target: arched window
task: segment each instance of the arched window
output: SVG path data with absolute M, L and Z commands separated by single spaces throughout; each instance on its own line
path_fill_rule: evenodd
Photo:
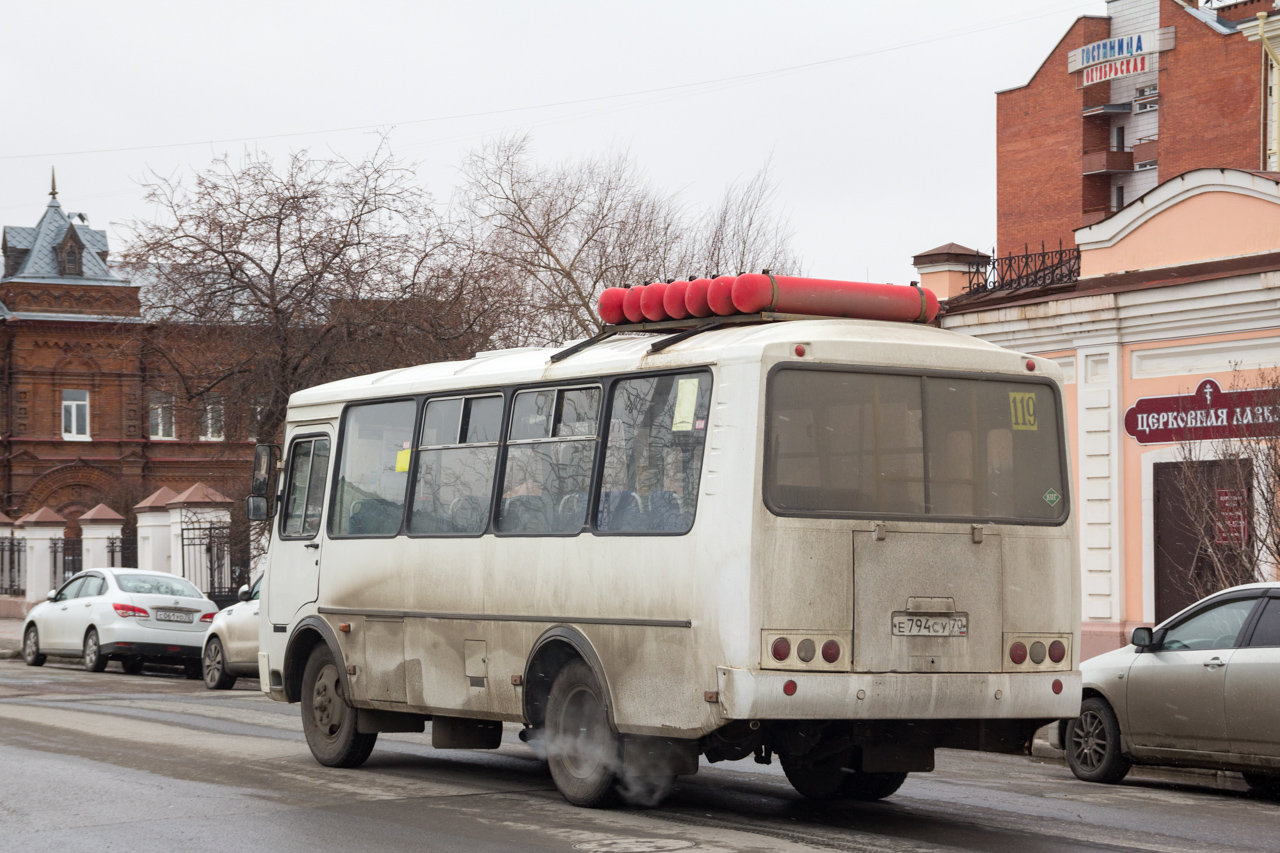
M 68 274 L 74 274 L 79 272 L 79 257 L 75 247 L 68 247 L 65 254 L 65 272 Z

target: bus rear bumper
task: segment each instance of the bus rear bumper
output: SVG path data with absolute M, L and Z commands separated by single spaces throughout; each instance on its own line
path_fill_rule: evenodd
M 884 673 L 864 674 L 755 671 L 741 668 L 718 667 L 719 707 L 725 719 L 889 720 L 898 719 L 1060 719 L 1078 716 L 1081 700 L 1081 675 L 1079 671 L 1036 673 Z M 785 684 L 795 682 L 794 694 L 787 695 Z M 1054 693 L 1054 681 L 1061 682 L 1061 691 Z

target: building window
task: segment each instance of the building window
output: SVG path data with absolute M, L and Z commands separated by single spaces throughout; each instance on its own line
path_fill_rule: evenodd
M 89 440 L 89 392 L 85 390 L 63 390 L 62 395 L 62 435 L 65 440 Z
M 201 413 L 199 439 L 203 441 L 224 441 L 224 413 L 223 404 L 219 401 L 211 401 L 205 403 Z
M 1122 209 L 1125 205 L 1124 188 L 1123 184 L 1115 187 L 1114 193 L 1115 199 L 1115 209 L 1118 210 Z
M 175 412 L 173 396 L 168 394 L 161 394 L 153 393 L 150 397 L 149 409 L 150 413 L 150 438 L 155 439 L 175 439 Z
M 65 253 L 65 259 L 64 270 L 66 274 L 77 274 L 80 272 L 79 265 L 79 255 L 74 247 L 68 247 Z

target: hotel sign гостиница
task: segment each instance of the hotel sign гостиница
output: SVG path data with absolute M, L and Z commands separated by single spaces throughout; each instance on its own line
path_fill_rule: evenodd
M 1081 72 L 1081 85 L 1085 86 L 1118 78 L 1158 70 L 1159 64 L 1155 54 L 1174 48 L 1174 27 L 1156 29 L 1091 43 L 1068 53 L 1068 73 Z

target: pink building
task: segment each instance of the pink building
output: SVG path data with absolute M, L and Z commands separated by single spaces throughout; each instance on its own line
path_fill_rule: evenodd
M 1194 545 L 1178 535 L 1180 487 L 1171 474 L 1188 451 L 1206 457 L 1218 446 L 1209 437 L 1232 432 L 1242 416 L 1232 389 L 1258 388 L 1280 364 L 1280 173 L 1212 168 L 1194 170 L 1165 181 L 1100 222 L 1074 231 L 1077 250 L 991 262 L 987 256 L 951 243 L 915 257 L 922 284 L 946 300 L 941 326 L 1017 350 L 1054 359 L 1066 373 L 1066 407 L 1080 537 L 1084 658 L 1124 644 L 1133 626 L 1157 623 L 1190 602 L 1179 580 L 1195 563 Z M 1246 509 L 1231 505 L 1232 490 L 1223 488 L 1221 528 L 1257 529 L 1255 491 L 1273 485 L 1257 481 L 1247 496 Z M 1276 565 L 1264 565 L 1266 579 L 1276 579 Z M 1253 428 L 1275 431 L 1280 425 Z

